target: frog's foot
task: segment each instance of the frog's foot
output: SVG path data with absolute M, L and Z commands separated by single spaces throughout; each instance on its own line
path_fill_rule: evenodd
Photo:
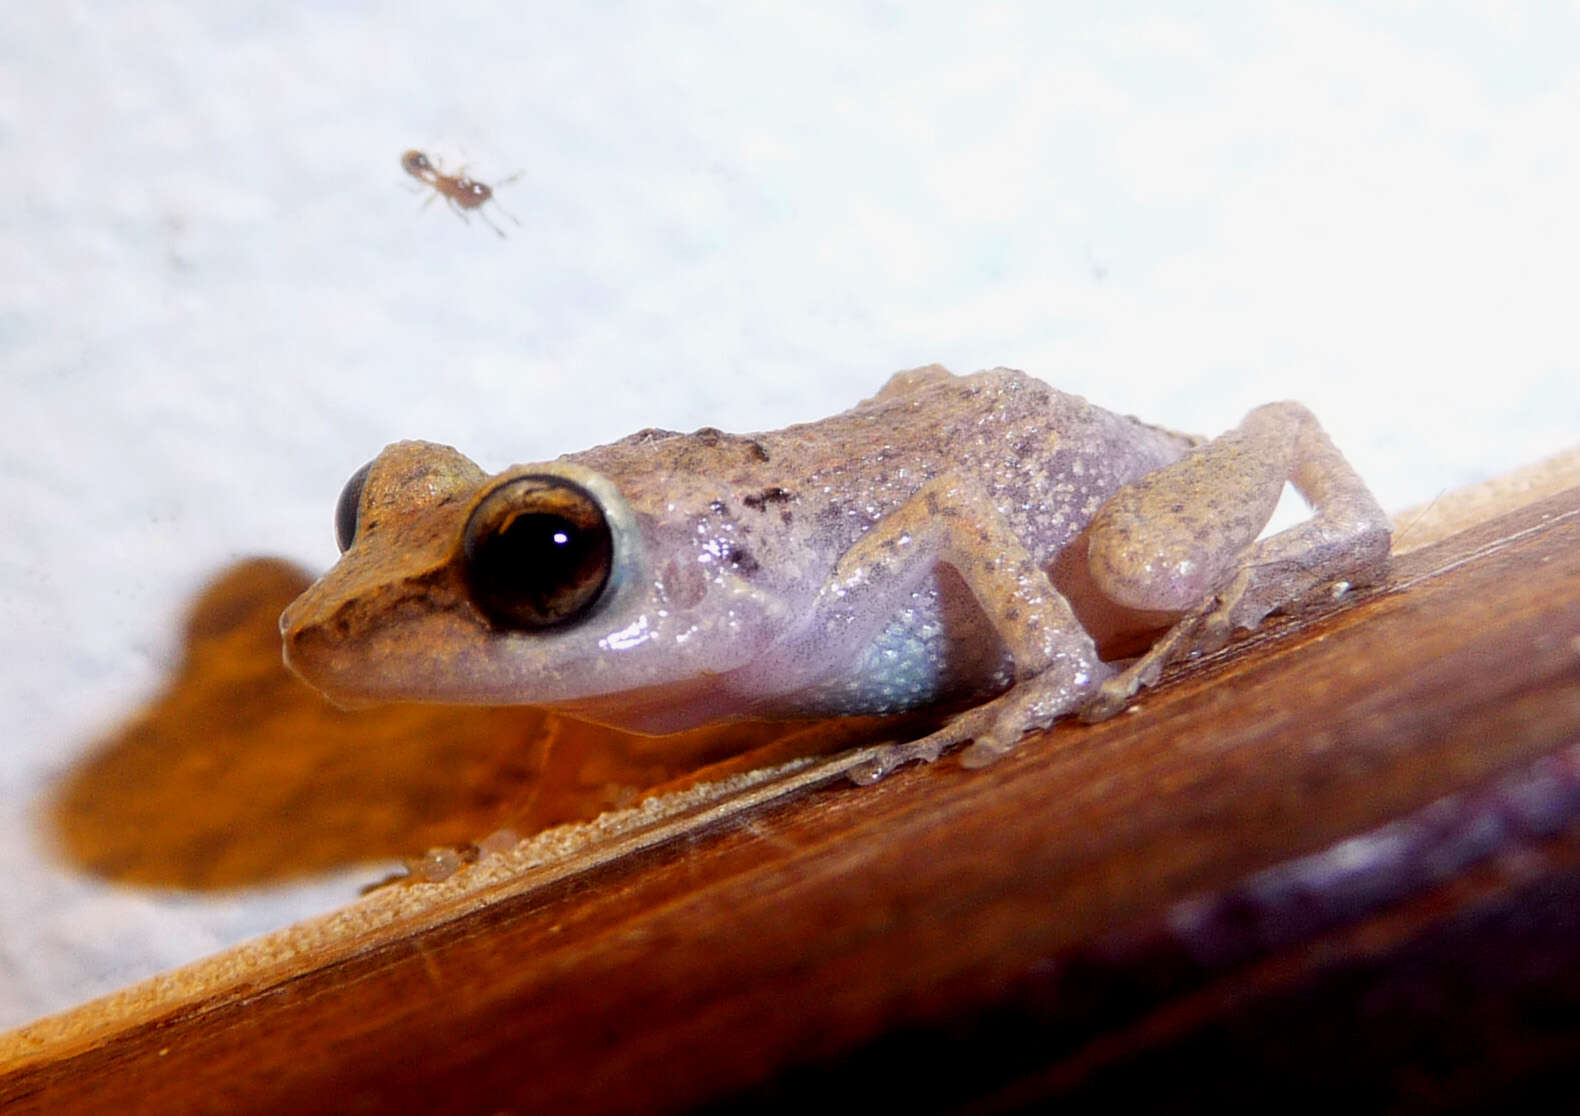
M 1154 685 L 1166 667 L 1183 659 L 1210 654 L 1225 646 L 1235 631 L 1255 629 L 1267 615 L 1311 597 L 1325 583 L 1335 596 L 1349 589 L 1349 581 L 1329 579 L 1330 569 L 1320 564 L 1313 568 L 1286 561 L 1245 566 L 1223 592 L 1210 596 L 1200 605 L 1185 614 L 1144 653 L 1122 672 L 1104 682 L 1095 695 L 1078 713 L 1082 721 L 1089 723 L 1105 720 L 1119 712 L 1142 689 Z
M 1184 615 L 1123 671 L 1103 683 L 1093 698 L 1080 709 L 1081 721 L 1092 723 L 1108 719 L 1123 709 L 1140 690 L 1154 685 L 1166 667 L 1180 660 L 1220 649 L 1236 627 L 1254 627 L 1264 615 L 1237 615 L 1237 607 L 1243 601 L 1246 579 L 1243 575 L 1221 596 L 1215 595 Z
M 1027 732 L 1043 729 L 1078 706 L 1082 697 L 1112 669 L 1100 663 L 1072 676 L 1061 670 L 1052 670 L 1019 683 L 998 696 L 958 714 L 938 730 L 915 741 L 881 746 L 868 754 L 847 773 L 854 783 L 872 784 L 900 766 L 914 762 L 931 763 L 949 749 L 964 742 L 971 741 L 960 757 L 963 768 L 983 768 L 1012 750 Z

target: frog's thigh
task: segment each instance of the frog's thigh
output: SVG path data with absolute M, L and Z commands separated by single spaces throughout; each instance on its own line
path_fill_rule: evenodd
M 1185 616 L 1138 663 L 1107 683 L 1085 715 L 1096 718 L 1116 711 L 1140 686 L 1151 684 L 1166 663 L 1194 650 L 1219 647 L 1234 628 L 1254 626 L 1271 610 L 1296 601 L 1325 583 L 1365 584 L 1377 580 L 1386 568 L 1390 536 L 1389 520 L 1367 488 L 1305 407 L 1285 401 L 1253 410 L 1239 427 L 1115 493 L 1091 522 L 1089 561 L 1093 578 L 1105 594 L 1132 608 L 1187 611 Z M 1313 506 L 1310 520 L 1258 542 L 1287 480 Z

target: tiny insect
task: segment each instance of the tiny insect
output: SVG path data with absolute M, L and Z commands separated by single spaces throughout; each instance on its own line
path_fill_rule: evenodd
M 400 164 L 406 172 L 432 188 L 433 192 L 424 203 L 424 207 L 436 197 L 442 196 L 454 211 L 465 221 L 468 211 L 477 211 L 480 218 L 503 239 L 505 231 L 491 221 L 481 207 L 492 201 L 497 209 L 519 227 L 520 222 L 494 199 L 494 188 L 465 174 L 465 167 L 456 175 L 448 175 L 422 151 L 411 149 L 403 153 Z M 519 177 L 519 172 L 500 181 L 499 185 L 503 185 Z

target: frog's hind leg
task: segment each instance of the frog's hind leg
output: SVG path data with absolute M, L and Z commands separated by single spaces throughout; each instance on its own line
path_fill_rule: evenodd
M 1237 428 L 1116 492 L 1098 512 L 1090 527 L 1089 564 L 1093 579 L 1108 597 L 1130 608 L 1182 611 L 1181 617 L 1143 656 L 1105 684 L 1082 711 L 1083 720 L 1100 720 L 1118 711 L 1142 687 L 1153 684 L 1166 665 L 1190 654 L 1219 649 L 1235 629 L 1254 627 L 1271 611 L 1301 600 L 1325 584 L 1337 589 L 1378 581 L 1386 571 L 1390 542 L 1390 520 L 1305 406 L 1285 401 L 1256 409 Z M 1291 483 L 1314 510 L 1308 521 L 1260 541 L 1255 538 L 1267 524 L 1286 482 Z

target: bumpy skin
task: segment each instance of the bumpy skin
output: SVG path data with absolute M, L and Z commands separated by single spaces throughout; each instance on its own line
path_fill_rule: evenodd
M 339 563 L 281 616 L 287 664 L 339 702 L 394 699 L 549 705 L 636 731 L 666 732 L 725 717 L 897 712 L 945 700 L 982 700 L 936 735 L 893 750 L 887 762 L 932 758 L 946 745 L 974 737 L 976 760 L 1008 748 L 1023 731 L 1083 707 L 1096 716 L 1114 710 L 1173 658 L 1258 621 L 1268 610 L 1332 581 L 1364 582 L 1381 574 L 1388 548 L 1387 519 L 1305 409 L 1288 403 L 1258 409 L 1236 430 L 1209 444 L 1114 414 L 1006 368 L 958 378 L 935 366 L 896 375 L 873 399 L 823 421 L 750 436 L 646 430 L 613 444 L 500 474 L 553 473 L 583 486 L 602 503 L 615 534 L 615 573 L 597 608 L 568 626 L 528 634 L 494 630 L 467 599 L 459 535 L 473 506 L 498 483 L 448 446 L 398 442 L 373 461 L 362 496 L 356 540 Z M 1316 509 L 1309 524 L 1255 544 L 1285 482 L 1293 481 Z M 1136 652 L 1137 634 L 1167 630 L 1153 650 L 1119 674 L 1102 657 Z

